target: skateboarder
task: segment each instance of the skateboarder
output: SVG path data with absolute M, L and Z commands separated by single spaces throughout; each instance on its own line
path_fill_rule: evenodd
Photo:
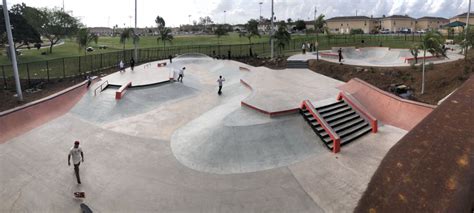
M 183 67 L 183 68 L 179 70 L 179 76 L 177 80 L 179 82 L 184 82 L 182 81 L 184 76 L 184 71 L 186 68 L 187 67 Z
M 338 52 L 339 62 L 340 63 L 342 64 L 342 58 L 343 60 L 342 52 L 342 48 L 339 48 Z
M 172 62 L 172 55 L 169 55 L 169 61 L 171 65 Z
M 72 156 L 74 167 L 74 169 L 76 177 L 78 184 L 81 184 L 79 173 L 79 166 L 81 161 L 84 162 L 84 155 L 82 150 L 83 149 L 79 147 L 80 142 L 75 140 L 74 145 L 70 150 L 70 151 L 68 155 L 68 166 L 70 166 L 70 162 L 71 156 Z
M 219 88 L 218 93 L 218 95 L 221 95 L 222 93 L 221 89 L 222 91 L 223 81 L 226 81 L 224 80 L 226 79 L 221 76 L 220 75 L 218 80 L 217 80 Z
M 90 76 L 88 74 L 87 79 L 87 88 L 89 88 L 91 84 L 92 80 Z
M 135 62 L 133 56 L 130 61 L 131 70 L 133 71 L 134 70 Z

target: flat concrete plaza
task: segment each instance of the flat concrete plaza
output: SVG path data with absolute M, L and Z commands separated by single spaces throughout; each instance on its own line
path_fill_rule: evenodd
M 174 58 L 172 64 L 159 68 L 154 64 L 137 66 L 136 70 L 112 74 L 93 84 L 90 89 L 73 108 L 63 115 L 5 142 L 0 145 L 0 212 L 80 212 L 79 204 L 83 202 L 96 212 L 351 212 L 355 207 L 377 167 L 390 148 L 406 134 L 406 130 L 380 123 L 378 133 L 366 135 L 342 148 L 340 153 L 336 154 L 327 149 L 302 116 L 292 110 L 297 109 L 303 100 L 308 99 L 315 104 L 334 101 L 343 82 L 323 76 L 306 69 L 273 70 L 262 67 L 255 67 L 229 60 L 216 60 L 202 57 Z M 75 140 L 80 140 L 86 161 L 80 165 L 81 185 L 76 183 L 73 167 L 67 166 L 67 155 Z M 129 81 L 138 82 L 144 87 L 130 88 L 121 100 L 114 100 L 116 88 L 109 88 L 94 97 L 94 89 L 106 80 L 121 85 Z M 183 82 L 167 82 L 172 71 L 186 66 Z M 221 74 L 225 79 L 222 96 L 217 94 L 217 79 Z M 84 200 L 74 199 L 72 193 L 77 191 L 83 191 L 87 194 Z M 276 116 L 268 115 L 282 111 L 291 112 Z

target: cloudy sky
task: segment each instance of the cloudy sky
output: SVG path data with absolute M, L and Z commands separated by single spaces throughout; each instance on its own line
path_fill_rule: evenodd
M 357 15 L 376 16 L 399 14 L 408 14 L 416 18 L 423 16 L 440 16 L 448 18 L 466 11 L 468 6 L 468 0 L 328 0 L 275 0 L 275 14 L 278 20 L 286 20 L 287 18 L 308 20 L 314 18 L 314 10 L 316 6 L 318 14 L 325 14 L 327 18 L 336 16 L 355 15 L 357 10 Z M 157 15 L 163 16 L 168 26 L 177 26 L 190 23 L 202 16 L 210 16 L 214 22 L 221 23 L 225 21 L 232 24 L 245 22 L 251 18 L 258 18 L 260 13 L 259 2 L 263 2 L 262 7 L 262 16 L 269 17 L 271 12 L 271 0 L 138 0 L 138 27 L 154 26 L 154 20 Z M 83 23 L 90 27 L 119 25 L 120 27 L 133 25 L 135 0 L 7 0 L 9 8 L 14 4 L 23 2 L 30 6 L 39 7 L 62 7 L 64 1 L 65 9 L 71 11 L 73 15 L 80 18 Z

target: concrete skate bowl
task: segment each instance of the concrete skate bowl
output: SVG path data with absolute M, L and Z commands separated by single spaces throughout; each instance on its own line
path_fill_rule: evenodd
M 214 59 L 204 54 L 200 53 L 185 53 L 174 58 L 175 61 L 186 62 L 191 63 L 195 63 L 206 62 L 214 60 Z
M 387 92 L 381 90 L 359 79 L 356 78 L 343 85 L 338 87 L 340 89 L 345 92 L 350 94 L 375 117 L 384 124 L 388 124 L 408 131 L 412 129 L 434 110 L 435 106 L 403 99 Z
M 362 66 L 387 67 L 409 66 L 411 64 L 416 62 L 413 56 L 408 49 L 391 49 L 387 47 L 368 47 L 362 48 L 348 47 L 334 47 L 329 51 L 327 51 L 320 53 L 322 59 L 327 61 L 334 62 L 338 62 L 338 52 L 339 48 L 342 48 L 343 62 L 344 64 Z M 427 53 L 425 60 L 429 62 L 434 61 L 438 63 L 452 61 L 447 59 L 444 57 L 437 57 L 433 56 L 429 53 Z M 422 53 L 420 53 L 418 58 L 418 62 L 421 62 L 422 58 Z

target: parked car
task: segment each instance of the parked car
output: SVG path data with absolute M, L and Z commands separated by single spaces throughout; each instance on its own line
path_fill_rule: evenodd
M 400 33 L 405 34 L 410 34 L 411 33 L 411 29 L 402 29 L 400 32 Z
M 420 30 L 416 31 L 416 33 L 422 34 L 426 33 L 426 30 Z
M 384 29 L 380 31 L 380 34 L 390 34 L 390 30 L 388 29 Z

